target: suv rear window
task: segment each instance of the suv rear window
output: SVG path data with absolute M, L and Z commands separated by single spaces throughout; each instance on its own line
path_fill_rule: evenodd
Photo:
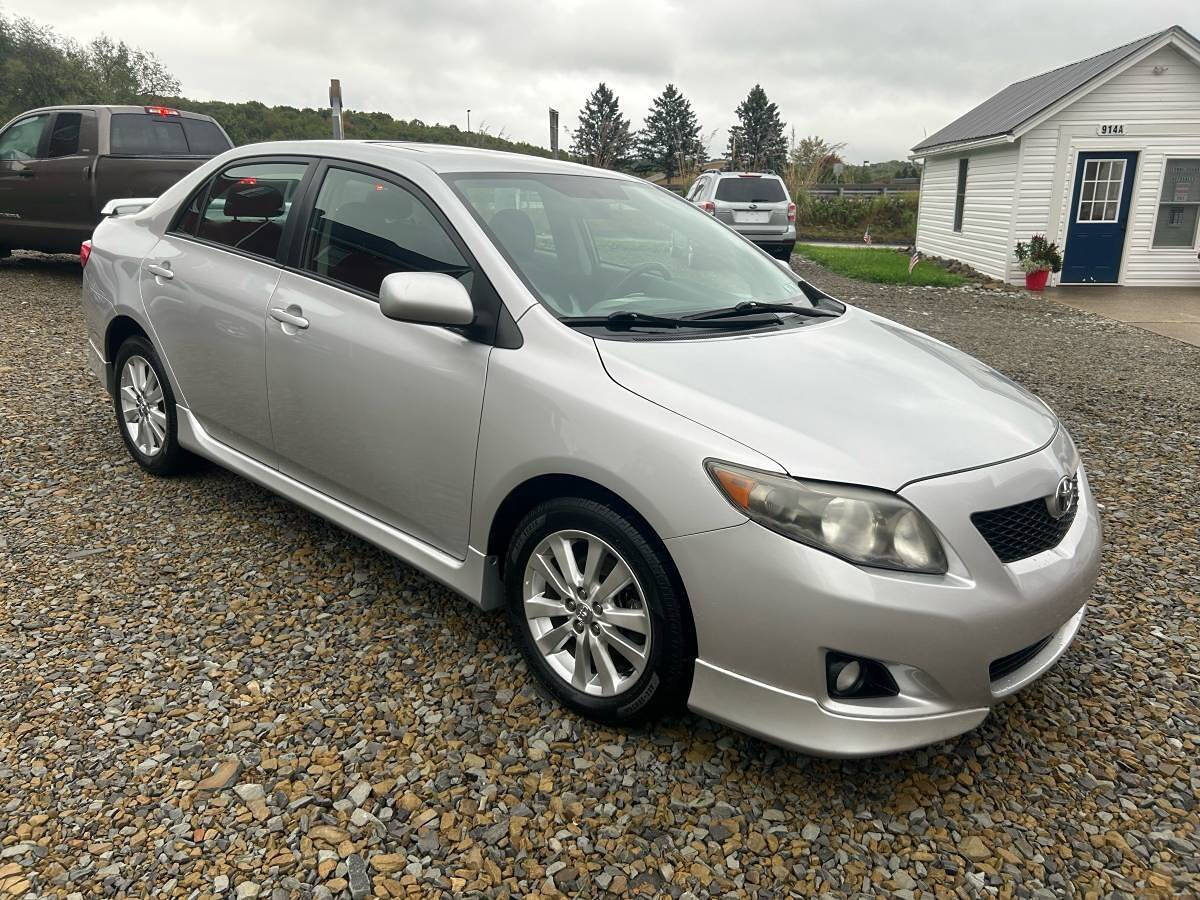
M 771 177 L 739 177 L 723 178 L 719 181 L 715 199 L 734 202 L 781 202 L 787 199 L 786 193 L 782 184 L 777 178 Z
M 112 154 L 123 155 L 177 156 L 198 155 L 215 155 L 231 146 L 212 122 L 138 113 L 116 113 L 111 119 L 110 145 Z

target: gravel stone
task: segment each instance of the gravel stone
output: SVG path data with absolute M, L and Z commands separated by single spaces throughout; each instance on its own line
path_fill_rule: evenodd
M 1068 655 L 1038 682 L 1000 704 L 978 730 L 941 744 L 876 760 L 823 760 L 794 754 L 688 714 L 647 728 L 620 730 L 576 719 L 534 689 L 500 615 L 484 614 L 398 561 L 262 489 L 205 463 L 179 479 L 155 480 L 131 462 L 116 432 L 111 404 L 87 369 L 77 260 L 19 253 L 0 263 L 0 715 L 0 893 L 83 898 L 128 896 L 237 897 L 626 895 L 671 896 L 1180 896 L 1200 895 L 1200 703 L 1200 350 L 1020 291 L 871 286 L 796 265 L 830 293 L 931 334 L 982 359 L 1046 399 L 1073 431 L 1102 511 L 1108 544 L 1090 610 Z

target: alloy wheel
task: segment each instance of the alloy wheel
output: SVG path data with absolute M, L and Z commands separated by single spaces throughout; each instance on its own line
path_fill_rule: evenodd
M 123 426 L 134 446 L 147 457 L 154 457 L 161 452 L 165 444 L 167 432 L 167 418 L 165 400 L 162 386 L 153 368 L 146 359 L 138 355 L 131 355 L 126 359 L 120 375 L 119 386 L 119 395 Z
M 547 536 L 536 546 L 527 563 L 523 583 L 523 609 L 535 645 L 553 672 L 568 684 L 587 695 L 613 697 L 632 687 L 646 669 L 649 658 L 653 626 L 644 594 L 629 564 L 607 543 L 596 536 L 577 530 L 562 530 Z

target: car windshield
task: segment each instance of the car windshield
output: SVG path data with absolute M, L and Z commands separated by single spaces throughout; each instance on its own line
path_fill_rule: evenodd
M 751 300 L 811 307 L 798 279 L 724 225 L 677 196 L 649 184 L 601 176 L 542 174 L 486 174 L 447 175 L 448 181 L 541 302 L 561 318 L 607 316 L 615 312 L 668 316 L 699 314 Z

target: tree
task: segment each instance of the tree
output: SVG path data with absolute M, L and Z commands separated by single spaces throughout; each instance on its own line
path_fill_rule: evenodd
M 155 94 L 179 94 L 180 84 L 153 54 L 103 36 L 84 46 L 60 36 L 51 29 L 23 18 L 10 19 L 0 14 L 0 117 L 5 120 L 27 109 L 50 105 L 86 103 L 135 103 Z
M 795 170 L 797 179 L 802 183 L 808 185 L 827 182 L 833 178 L 833 165 L 843 161 L 839 152 L 844 148 L 844 144 L 833 144 L 815 135 L 801 139 L 790 152 L 790 161 Z
M 579 115 L 579 125 L 575 131 L 571 152 L 587 164 L 607 168 L 616 168 L 627 163 L 633 144 L 633 139 L 628 120 L 621 115 L 618 99 L 602 81 L 589 97 Z
M 761 85 L 755 85 L 746 98 L 735 110 L 739 123 L 730 128 L 729 134 L 728 155 L 731 167 L 736 170 L 758 171 L 783 173 L 787 162 L 787 142 L 784 136 L 784 128 L 776 104 L 769 101 Z
M 652 107 L 638 136 L 638 149 L 643 158 L 664 173 L 669 179 L 682 172 L 690 171 L 703 156 L 704 150 L 699 123 L 690 103 L 673 84 L 667 84 L 662 93 L 654 99 Z

